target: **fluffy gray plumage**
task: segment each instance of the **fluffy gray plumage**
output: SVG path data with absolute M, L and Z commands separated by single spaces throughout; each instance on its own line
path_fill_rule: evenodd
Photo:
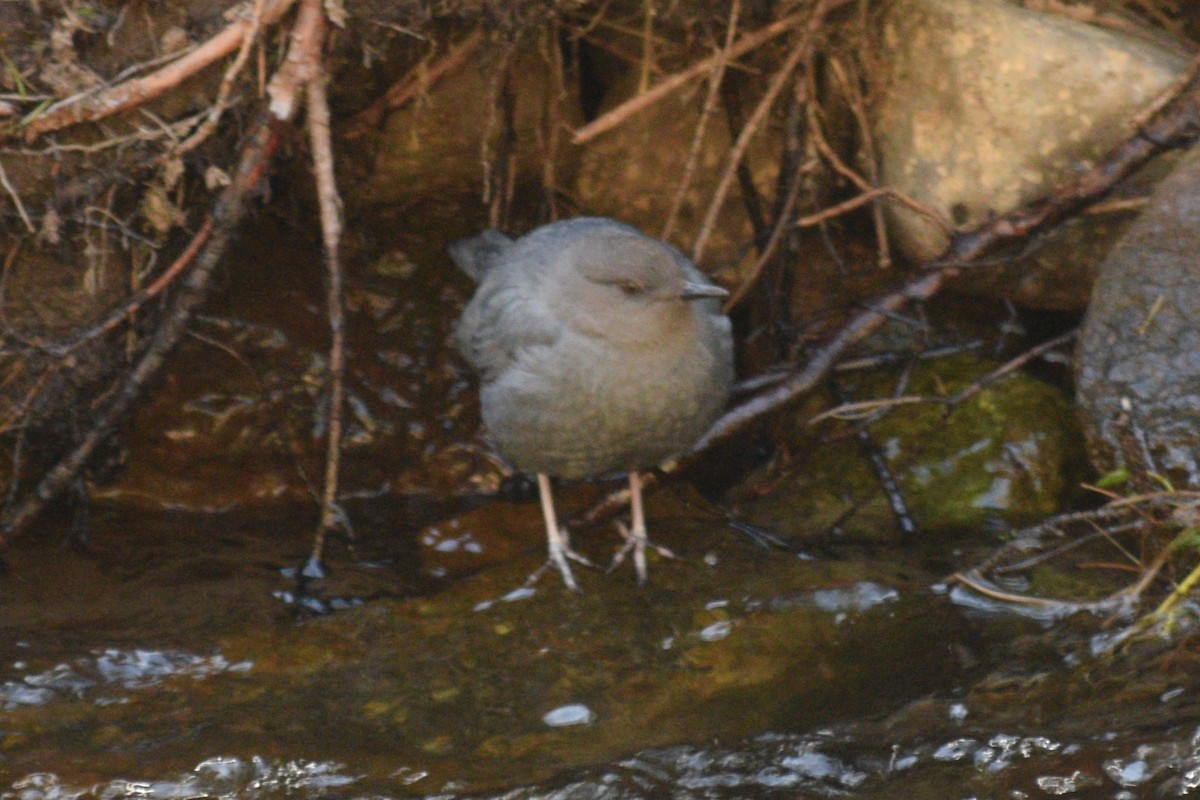
M 450 246 L 451 257 L 480 284 L 456 330 L 457 346 L 480 377 L 482 416 L 501 453 L 521 471 L 577 478 L 649 468 L 681 453 L 704 433 L 725 406 L 733 376 L 730 320 L 720 312 L 720 291 L 675 248 L 623 224 L 601 218 L 579 218 L 548 224 L 514 241 L 492 229 Z

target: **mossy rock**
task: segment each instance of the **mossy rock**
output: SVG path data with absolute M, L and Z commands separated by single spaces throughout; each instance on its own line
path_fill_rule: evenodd
M 1084 475 L 1083 445 L 1072 404 L 1059 390 L 1025 373 L 1016 373 L 1000 379 L 951 409 L 937 402 L 899 405 L 870 427 L 871 435 L 883 454 L 920 529 L 942 531 L 973 528 L 994 519 L 1020 524 L 1058 511 Z M 826 425 L 815 429 L 807 424 L 815 409 L 809 408 L 796 414 L 790 452 L 807 454 L 785 478 L 767 477 L 775 483 L 767 496 L 747 502 L 742 509 L 750 521 L 791 538 L 806 538 L 836 526 L 853 538 L 891 537 L 899 528 L 861 447 L 853 435 L 825 443 L 816 439 L 834 432 Z M 996 365 L 973 356 L 959 356 L 916 366 L 904 393 L 909 396 L 949 397 L 986 375 Z M 894 394 L 894 379 L 875 375 L 845 380 L 846 388 L 855 399 L 886 398 Z

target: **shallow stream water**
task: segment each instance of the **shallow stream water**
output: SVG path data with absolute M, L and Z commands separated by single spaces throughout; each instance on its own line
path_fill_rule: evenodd
M 517 589 L 541 558 L 536 526 L 523 553 L 466 579 L 439 579 L 439 538 L 406 555 L 383 531 L 364 531 L 358 548 L 373 557 L 337 567 L 354 574 L 361 595 L 342 594 L 333 614 L 299 620 L 291 597 L 301 519 L 100 511 L 85 549 L 53 540 L 50 530 L 13 548 L 0 589 L 0 797 L 25 800 L 77 797 L 696 797 L 1186 797 L 1200 781 L 1200 704 L 1192 653 L 1185 645 L 1108 649 L 1103 619 L 1037 619 L 990 605 L 939 582 L 943 559 L 909 548 L 835 551 L 815 558 L 761 549 L 726 528 L 694 519 L 664 496 L 652 518 L 681 560 L 653 562 L 650 586 L 637 590 L 629 573 L 582 575 L 587 594 L 574 596 L 548 578 L 529 591 Z M 587 552 L 605 551 L 611 532 L 596 528 L 580 538 Z M 439 523 L 481 527 L 488 517 L 468 514 Z M 486 535 L 464 536 L 485 562 Z
M 203 337 L 227 343 L 222 351 L 193 340 L 123 437 L 132 455 L 116 485 L 101 487 L 86 520 L 64 506 L 7 550 L 0 579 L 0 800 L 360 797 L 758 798 L 763 797 L 970 798 L 1186 796 L 1200 786 L 1200 691 L 1194 645 L 1147 640 L 1114 644 L 1125 620 L 1042 617 L 982 601 L 945 581 L 998 543 L 993 533 L 962 530 L 901 544 L 829 540 L 805 550 L 765 549 L 728 523 L 735 515 L 677 481 L 647 499 L 651 533 L 680 557 L 652 559 L 649 585 L 637 588 L 627 564 L 611 574 L 581 569 L 582 595 L 567 593 L 552 573 L 528 590 L 524 579 L 541 564 L 544 542 L 537 504 L 504 499 L 496 467 L 475 435 L 472 384 L 448 347 L 449 327 L 468 287 L 415 267 L 402 250 L 434 244 L 395 242 L 391 286 L 353 285 L 345 505 L 356 538 L 329 544 L 330 575 L 308 594 L 298 593 L 294 574 L 307 551 L 315 516 L 297 473 L 320 474 L 322 346 L 312 249 L 267 231 L 242 242 L 247 265 L 277 259 L 269 287 L 251 270 L 230 269 L 231 281 L 251 284 L 195 326 Z M 603 564 L 619 540 L 610 525 L 578 530 L 575 545 Z M 614 487 L 603 484 L 560 487 L 564 514 L 579 512 Z M 296 457 L 278 442 L 291 437 L 308 449 Z M 789 527 L 819 531 L 823 525 L 792 519 Z

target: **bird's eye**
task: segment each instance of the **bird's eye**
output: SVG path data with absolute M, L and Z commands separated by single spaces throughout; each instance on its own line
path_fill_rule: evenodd
M 645 291 L 642 285 L 633 281 L 622 281 L 617 284 L 618 288 L 627 296 L 636 296 L 640 295 Z

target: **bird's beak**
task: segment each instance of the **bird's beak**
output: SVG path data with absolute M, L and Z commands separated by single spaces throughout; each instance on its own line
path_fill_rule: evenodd
M 729 296 L 728 291 L 721 287 L 714 284 L 701 283 L 689 281 L 684 284 L 679 294 L 680 299 L 687 300 L 691 300 L 707 298 L 725 298 Z

